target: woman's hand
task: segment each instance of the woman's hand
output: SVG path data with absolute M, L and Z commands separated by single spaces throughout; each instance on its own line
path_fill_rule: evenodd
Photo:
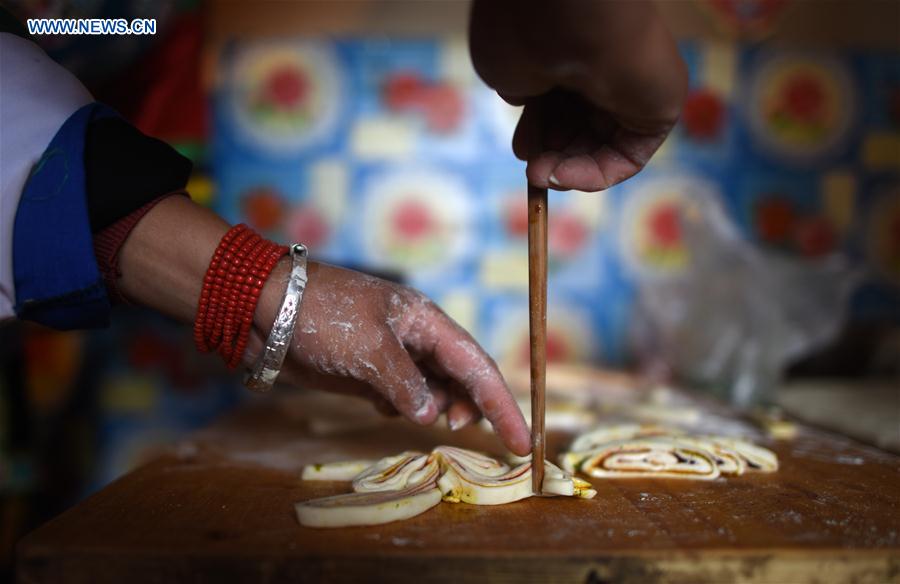
M 525 106 L 512 143 L 516 156 L 528 162 L 527 177 L 534 186 L 591 191 L 603 190 L 635 174 L 646 164 L 665 139 L 679 117 L 687 87 L 686 68 L 671 37 L 649 0 L 518 0 L 474 0 L 470 22 L 470 44 L 473 63 L 480 76 L 509 103 Z
M 310 261 L 308 285 L 303 297 L 292 347 L 278 381 L 291 384 L 368 397 L 385 413 L 399 412 L 417 423 L 430 424 L 445 410 L 452 428 L 459 428 L 485 415 L 511 451 L 524 455 L 530 451 L 529 434 L 523 418 L 495 364 L 474 340 L 429 300 L 416 291 L 352 271 Z M 229 226 L 219 216 L 179 195 L 161 201 L 135 227 L 120 251 L 120 290 L 130 301 L 153 308 L 187 323 L 193 322 L 204 275 L 213 252 Z M 245 359 L 247 366 L 255 362 L 278 312 L 290 270 L 287 257 L 278 264 L 263 289 Z
M 483 415 L 490 421 L 508 448 L 519 455 L 530 452 L 529 431 L 521 414 L 495 364 L 470 335 L 420 292 L 360 273 L 315 262 L 309 262 L 309 281 L 302 300 L 292 346 L 278 381 L 298 386 L 362 396 L 372 400 L 380 411 L 387 414 L 398 412 L 416 423 L 431 424 L 445 411 L 451 428 L 457 429 L 475 421 Z M 246 356 L 251 364 L 260 351 L 280 305 L 289 270 L 288 261 L 283 261 L 276 269 L 264 290 L 257 313 L 257 327 Z

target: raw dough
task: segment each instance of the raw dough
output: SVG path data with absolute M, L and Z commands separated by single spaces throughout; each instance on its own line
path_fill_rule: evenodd
M 368 460 L 354 460 L 350 461 L 311 465 L 304 467 L 301 476 L 302 480 L 345 481 L 350 481 L 374 463 L 374 461 Z
M 407 452 L 400 455 L 385 458 L 366 469 L 353 480 L 353 487 L 355 492 L 298 503 L 295 507 L 298 518 L 301 524 L 313 527 L 338 527 L 358 525 L 375 525 L 412 517 L 429 509 L 441 502 L 441 491 L 436 487 L 440 467 L 432 457 L 416 452 Z M 345 462 L 314 466 L 320 471 L 332 466 L 341 470 L 348 468 Z M 322 478 L 332 474 L 327 471 L 308 480 L 333 480 Z M 305 467 L 303 475 L 308 475 Z
M 776 455 L 768 450 L 741 439 L 719 436 L 699 436 L 687 435 L 678 430 L 652 425 L 624 424 L 602 427 L 578 437 L 561 459 L 562 468 L 571 473 L 581 472 L 590 476 L 603 478 L 628 477 L 663 477 L 711 480 L 721 475 L 740 475 L 749 470 L 773 473 L 779 467 Z
M 438 483 L 445 501 L 489 505 L 505 504 L 532 496 L 531 462 L 528 461 L 512 469 L 496 460 L 473 451 L 446 446 L 437 448 L 434 452 L 440 454 L 446 467 L 446 471 Z M 545 474 L 542 491 L 544 495 L 577 496 L 583 498 L 591 498 L 597 493 L 591 489 L 589 483 L 571 476 L 548 461 L 545 461 Z
M 747 465 L 748 470 L 764 472 L 774 472 L 778 470 L 779 466 L 778 459 L 774 452 L 742 439 L 720 436 L 708 436 L 704 438 L 712 441 L 717 445 L 734 450 L 743 458 Z
M 628 424 L 615 424 L 602 426 L 579 436 L 574 440 L 569 449 L 571 451 L 584 451 L 593 449 L 612 441 L 629 439 L 639 437 L 645 437 L 663 435 L 672 435 L 679 432 L 656 425 L 634 424 Z
M 612 441 L 588 451 L 566 453 L 563 457 L 563 467 L 572 472 L 579 471 L 590 476 L 603 478 L 612 477 L 661 477 L 686 478 L 712 480 L 718 477 L 720 472 L 713 456 L 709 451 L 669 436 L 651 437 Z
M 357 470 L 364 461 L 306 466 L 302 475 L 305 480 L 352 480 L 353 493 L 302 502 L 295 505 L 299 523 L 313 527 L 336 527 L 356 525 L 376 525 L 413 517 L 444 501 L 455 503 L 462 502 L 483 505 L 505 504 L 532 496 L 530 460 L 513 468 L 491 457 L 469 450 L 441 445 L 428 454 L 411 451 L 375 461 L 350 478 L 350 470 Z M 592 498 L 596 493 L 586 481 L 573 477 L 546 460 L 543 494 Z

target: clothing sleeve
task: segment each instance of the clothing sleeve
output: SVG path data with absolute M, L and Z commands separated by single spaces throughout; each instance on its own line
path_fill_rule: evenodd
M 0 134 L 0 319 L 13 315 L 17 297 L 13 269 L 13 232 L 17 211 L 25 184 L 32 170 L 38 164 L 57 132 L 72 114 L 93 101 L 91 95 L 75 77 L 52 60 L 35 43 L 11 33 L 2 32 L 0 36 Z
M 145 135 L 121 117 L 102 117 L 91 122 L 88 128 L 85 149 L 85 158 L 87 206 L 91 228 L 94 234 L 107 228 L 139 208 L 163 195 L 184 189 L 192 170 L 192 163 L 164 142 Z
M 110 305 L 107 287 L 110 270 L 116 273 L 116 255 L 131 229 L 160 196 L 185 189 L 193 165 L 165 143 L 141 133 L 106 106 L 95 102 L 76 78 L 54 62 L 30 40 L 0 32 L 0 68 L 4 77 L 0 89 L 0 246 L 0 319 L 13 315 L 59 329 L 103 327 L 108 323 Z M 108 236 L 98 248 L 94 239 L 101 233 L 115 233 L 120 238 L 112 256 L 104 255 L 99 267 L 95 250 L 108 248 Z

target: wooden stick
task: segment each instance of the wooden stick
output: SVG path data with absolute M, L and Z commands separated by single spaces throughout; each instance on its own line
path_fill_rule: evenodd
M 547 189 L 528 185 L 528 250 L 529 272 L 529 303 L 531 402 L 532 474 L 532 485 L 534 494 L 541 494 L 544 474 L 545 446 L 545 393 L 546 371 L 546 319 L 547 275 Z

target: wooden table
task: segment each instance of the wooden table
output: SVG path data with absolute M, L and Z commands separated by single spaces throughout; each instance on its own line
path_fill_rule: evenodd
M 446 443 L 501 452 L 494 437 L 476 428 L 452 434 L 442 429 L 417 427 L 401 420 L 384 421 L 344 401 L 319 396 L 297 396 L 251 404 L 119 480 L 24 538 L 17 549 L 20 582 L 271 582 L 275 581 L 606 582 L 900 582 L 900 457 L 815 430 L 803 429 L 796 440 L 775 446 L 783 468 L 773 475 L 753 474 L 710 482 L 667 480 L 594 480 L 598 495 L 594 500 L 540 498 L 497 507 L 443 504 L 411 520 L 375 527 L 322 530 L 300 527 L 294 516 L 293 502 L 343 491 L 343 483 L 301 483 L 298 470 L 306 463 L 379 456 Z M 566 437 L 549 433 L 550 454 L 565 443 Z

